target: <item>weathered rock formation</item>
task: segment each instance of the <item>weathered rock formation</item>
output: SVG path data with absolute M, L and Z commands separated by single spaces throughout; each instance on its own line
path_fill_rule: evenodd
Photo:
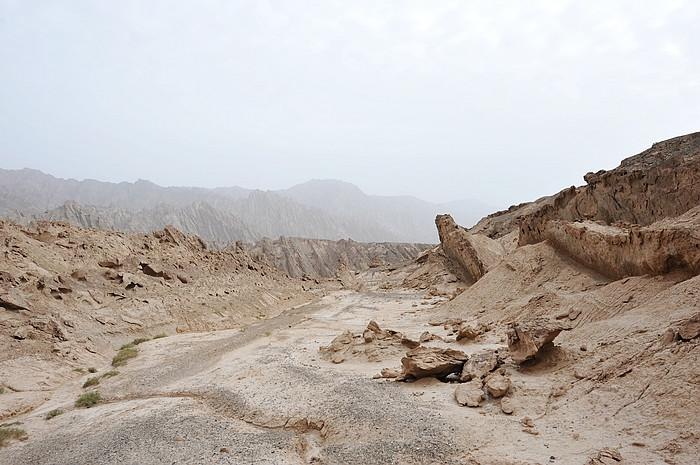
M 534 320 L 522 323 L 513 323 L 507 334 L 509 351 L 512 359 L 515 363 L 520 363 L 535 357 L 540 349 L 555 339 L 562 330 L 569 328 L 556 321 L 543 318 L 536 318 Z
M 360 243 L 350 239 L 337 241 L 281 237 L 276 240 L 265 238 L 257 243 L 250 250 L 251 255 L 261 260 L 265 260 L 274 267 L 284 271 L 292 277 L 313 276 L 318 276 L 330 278 L 334 277 L 343 263 L 351 270 L 363 270 L 384 265 L 399 263 L 411 259 L 420 252 L 433 246 L 426 244 L 392 243 Z
M 456 401 L 461 405 L 471 407 L 479 407 L 480 403 L 485 398 L 482 381 L 479 378 L 466 383 L 458 385 L 455 389 L 454 396 Z
M 426 377 L 431 377 L 442 378 L 452 373 L 460 373 L 463 367 L 465 362 L 469 359 L 468 355 L 458 350 L 433 347 L 418 347 L 408 351 L 401 361 L 403 367 L 405 379 L 416 379 Z
M 438 231 L 442 248 L 446 255 L 460 265 L 468 281 L 475 282 L 499 262 L 501 257 L 505 252 L 503 245 L 484 235 L 478 235 L 470 234 L 468 230 L 456 224 L 450 215 L 438 215 L 435 221 Z
M 650 274 L 663 274 L 678 269 L 686 270 L 694 274 L 700 273 L 700 207 L 696 207 L 671 221 L 663 220 L 646 227 L 634 225 L 606 225 L 588 221 L 573 222 L 557 219 L 542 218 L 525 220 L 521 225 L 520 245 L 531 244 L 546 240 L 556 248 L 580 263 L 610 278 L 617 279 L 627 276 Z
M 184 234 L 170 226 L 150 234 L 127 234 L 94 229 L 85 230 L 62 223 L 39 222 L 35 227 L 24 227 L 0 220 L 0 239 L 3 267 L 0 277 L 0 377 L 4 380 L 17 374 L 9 366 L 19 355 L 38 354 L 56 359 L 59 364 L 86 363 L 98 354 L 107 354 L 134 336 L 151 336 L 155 334 L 233 328 L 317 298 L 304 289 L 304 283 L 290 278 L 266 264 L 257 261 L 243 251 L 232 252 L 210 251 L 199 237 Z
M 349 358 L 358 358 L 373 362 L 381 361 L 383 356 L 398 356 L 407 350 L 418 347 L 420 343 L 407 337 L 400 332 L 392 330 L 384 330 L 372 319 L 362 334 L 354 334 L 350 331 L 346 331 L 332 340 L 331 345 L 318 348 L 322 355 L 337 364 L 345 361 Z
M 485 218 L 471 230 L 472 236 L 485 235 L 492 237 L 501 237 L 517 228 L 519 246 L 547 241 L 564 254 L 607 277 L 617 279 L 627 276 L 649 274 L 663 274 L 680 268 L 696 275 L 700 270 L 700 188 L 700 133 L 694 133 L 654 144 L 649 150 L 624 160 L 613 170 L 587 174 L 584 178 L 587 184 L 579 188 L 571 187 L 554 196 L 541 199 L 533 203 L 520 205 Z M 478 274 L 481 269 L 477 260 L 481 256 L 463 245 L 467 253 L 454 254 Z M 455 247 L 447 241 L 447 248 Z

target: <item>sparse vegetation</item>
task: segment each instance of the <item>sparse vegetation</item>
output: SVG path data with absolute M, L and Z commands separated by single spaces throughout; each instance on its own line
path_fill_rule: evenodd
M 83 385 L 83 388 L 85 388 L 97 385 L 99 384 L 99 377 L 92 377 L 88 378 Z
M 45 420 L 49 420 L 55 417 L 64 413 L 63 410 L 59 409 L 55 409 L 50 411 L 45 415 Z
M 83 371 L 85 370 L 81 367 L 78 367 L 74 368 L 74 371 L 81 373 L 85 372 Z
M 110 370 L 101 375 L 101 377 L 105 378 L 115 376 L 119 374 L 119 372 L 115 370 Z
M 0 428 L 3 428 L 12 426 L 24 424 L 20 421 L 13 421 L 15 422 L 3 423 L 5 424 L 0 424 Z
M 120 348 L 120 350 L 123 350 L 128 349 L 134 347 L 134 343 L 132 342 L 128 342 L 130 343 L 123 344 Z
M 154 341 L 156 339 L 164 338 L 168 336 L 167 335 L 166 333 L 159 333 L 153 337 Z
M 90 367 L 89 369 L 88 367 L 88 372 L 92 373 L 96 373 L 97 371 L 98 370 L 94 367 Z
M 0 394 L 4 394 L 5 389 L 4 387 L 0 387 Z
M 138 349 L 128 344 L 123 346 L 115 357 L 113 357 L 112 364 L 115 367 L 121 366 L 125 366 L 128 359 L 135 358 L 138 354 Z
M 101 395 L 98 391 L 94 391 L 81 395 L 75 402 L 75 407 L 82 407 L 89 408 L 93 406 L 98 404 L 101 400 Z
M 150 340 L 151 339 L 147 338 L 142 337 L 142 338 L 133 339 L 135 340 L 131 343 L 134 345 L 138 345 L 144 342 L 146 342 Z
M 0 426 L 0 448 L 5 446 L 7 441 L 11 439 L 26 439 L 27 435 L 25 430 L 17 428 L 9 428 L 4 426 Z

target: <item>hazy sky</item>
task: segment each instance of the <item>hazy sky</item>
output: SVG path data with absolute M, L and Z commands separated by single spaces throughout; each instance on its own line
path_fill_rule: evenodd
M 267 189 L 284 188 L 314 178 L 335 178 L 358 184 L 366 193 L 388 195 L 409 194 L 435 202 L 474 197 L 500 207 L 537 198 L 580 183 L 585 172 L 614 168 L 622 158 L 638 153 L 657 141 L 700 130 L 700 3 L 695 0 L 633 1 L 410 1 L 201 1 L 64 1 L 0 0 L 0 169 L 35 168 L 59 177 L 113 181 L 148 179 L 160 185 L 240 186 Z

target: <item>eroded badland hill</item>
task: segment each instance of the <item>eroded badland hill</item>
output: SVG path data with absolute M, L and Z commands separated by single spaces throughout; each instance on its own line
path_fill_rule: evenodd
M 0 279 L 0 429 L 16 431 L 0 451 L 0 463 L 148 463 L 505 464 L 697 464 L 700 438 L 700 132 L 660 143 L 609 171 L 586 174 L 586 185 L 488 216 L 468 231 L 444 215 L 435 220 L 442 243 L 407 260 L 388 246 L 363 259 L 361 271 L 345 264 L 316 278 L 306 272 L 323 244 L 303 241 L 268 243 L 268 254 L 237 246 L 224 252 L 207 250 L 201 240 L 169 228 L 149 234 L 125 234 L 45 222 L 31 228 L 0 222 L 3 258 Z M 352 243 L 332 250 L 350 250 Z

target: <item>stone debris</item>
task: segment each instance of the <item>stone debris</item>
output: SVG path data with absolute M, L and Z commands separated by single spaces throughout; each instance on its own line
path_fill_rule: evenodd
M 570 328 L 555 320 L 544 318 L 537 318 L 531 321 L 520 323 L 512 323 L 510 328 L 507 333 L 507 338 L 508 346 L 512 360 L 517 363 L 521 363 L 527 360 L 534 358 L 542 347 L 551 342 L 558 336 L 560 332 Z
M 484 400 L 485 396 L 481 380 L 474 379 L 474 380 L 463 384 L 459 384 L 455 389 L 454 396 L 459 405 L 471 407 L 479 407 L 482 400 Z
M 477 327 L 464 323 L 462 323 L 459 328 L 456 338 L 458 341 L 463 339 L 472 340 L 485 333 L 487 329 L 485 325 L 478 325 Z
M 404 371 L 403 376 L 406 380 L 430 377 L 442 378 L 451 373 L 459 373 L 463 368 L 465 362 L 469 359 L 468 355 L 463 352 L 457 350 L 432 347 L 418 347 L 407 352 L 405 356 L 401 360 Z
M 389 329 L 385 330 L 381 329 L 376 321 L 372 320 L 361 334 L 354 334 L 350 330 L 338 336 L 332 341 L 330 346 L 319 348 L 321 353 L 330 356 L 332 363 L 343 363 L 349 356 L 364 358 L 371 362 L 379 362 L 388 356 L 395 356 L 401 354 L 407 349 L 412 349 L 420 347 L 420 342 L 409 338 L 400 332 Z
M 605 448 L 590 458 L 588 465 L 614 465 L 623 461 L 622 456 L 618 450 L 614 449 Z
M 465 363 L 461 373 L 460 379 L 465 382 L 470 380 L 473 378 L 480 379 L 484 377 L 489 373 L 496 369 L 503 361 L 499 359 L 498 350 L 486 349 L 472 355 L 466 363 Z
M 500 403 L 500 407 L 502 412 L 508 415 L 509 415 L 513 414 L 514 410 L 514 408 L 513 401 L 508 397 L 502 397 Z
M 700 335 L 700 313 L 697 313 L 692 317 L 681 325 L 678 331 L 680 338 L 687 341 L 696 338 Z
M 510 387 L 510 379 L 508 375 L 504 373 L 495 373 L 487 378 L 485 384 L 490 395 L 495 398 L 499 398 L 504 396 L 508 391 Z

